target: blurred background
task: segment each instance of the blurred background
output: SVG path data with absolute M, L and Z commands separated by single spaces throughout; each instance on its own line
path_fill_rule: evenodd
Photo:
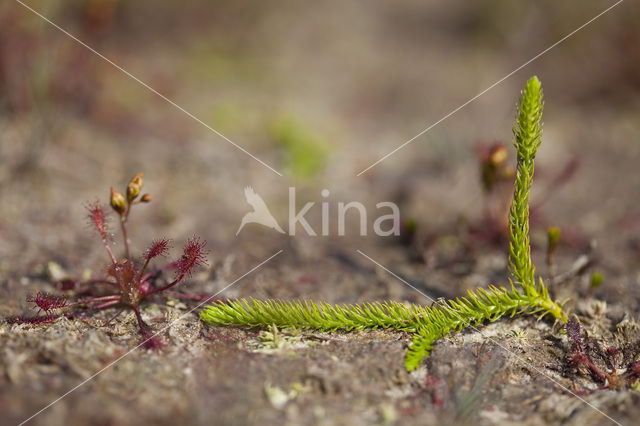
M 85 205 L 96 200 L 107 205 L 110 186 L 122 191 L 136 172 L 144 172 L 144 189 L 154 200 L 132 210 L 129 231 L 133 253 L 140 254 L 154 238 L 174 237 L 174 257 L 191 234 L 208 240 L 210 265 L 180 287 L 187 294 L 213 295 L 279 250 L 284 252 L 217 297 L 284 298 L 346 303 L 386 300 L 432 303 L 355 251 L 360 250 L 432 298 L 461 296 L 467 289 L 508 282 L 506 215 L 511 196 L 515 155 L 511 144 L 514 113 L 520 90 L 532 75 L 540 77 L 545 91 L 544 136 L 537 158 L 531 215 L 533 254 L 537 269 L 558 300 L 571 299 L 567 307 L 597 325 L 610 329 L 640 313 L 640 3 L 627 0 L 364 174 L 358 173 L 612 5 L 614 1 L 385 0 L 302 2 L 291 1 L 25 0 L 26 4 L 283 174 L 277 175 L 15 1 L 0 1 L 0 418 L 18 424 L 139 343 L 139 331 L 131 311 L 108 324 L 113 312 L 43 324 L 9 324 L 1 318 L 37 313 L 24 297 L 37 291 L 62 292 L 59 279 L 105 275 L 106 252 L 87 223 Z M 411 337 L 401 333 L 310 333 L 282 356 L 260 353 L 266 335 L 254 329 L 207 327 L 190 311 L 198 302 L 159 295 L 144 305 L 142 315 L 156 329 L 170 325 L 164 351 L 140 350 L 36 418 L 35 424 L 212 424 L 345 424 L 392 424 L 395 417 L 413 424 L 492 424 L 503 422 L 602 424 L 602 416 L 565 393 L 471 332 L 438 344 L 424 373 L 408 376 L 401 362 Z M 524 318 L 492 324 L 490 333 L 572 389 L 588 389 L 564 376 L 562 340 L 548 322 Z M 321 190 L 329 189 L 331 236 L 308 237 L 300 227 L 294 238 L 252 223 L 235 236 L 242 216 L 250 210 L 242 191 L 248 185 L 261 195 L 280 224 L 287 230 L 289 187 L 296 187 L 297 211 L 308 202 L 316 203 L 306 218 L 319 233 Z M 337 236 L 337 202 L 361 201 L 367 208 L 370 235 L 378 201 L 395 201 L 401 212 L 400 237 L 360 237 L 354 215 L 344 237 Z M 623 409 L 629 419 L 637 418 L 637 391 L 592 393 L 592 402 L 615 417 Z M 287 399 L 291 388 L 307 393 L 283 407 L 268 399 L 275 386 Z M 562 235 L 552 259 L 548 258 L 547 228 L 560 227 Z M 123 248 L 112 216 L 116 254 Z M 440 383 L 450 393 L 441 395 L 429 383 Z
M 87 268 L 98 269 L 104 260 L 103 250 L 85 224 L 83 203 L 99 199 L 106 204 L 110 185 L 121 190 L 137 171 L 145 172 L 145 188 L 155 200 L 135 210 L 131 219 L 133 250 L 142 250 L 154 236 L 174 236 L 178 245 L 194 232 L 206 238 L 213 251 L 214 265 L 229 256 L 245 260 L 247 268 L 283 247 L 288 254 L 278 261 L 301 273 L 312 264 L 326 272 L 327 253 L 378 250 L 383 263 L 415 260 L 402 245 L 418 243 L 419 259 L 429 258 L 424 249 L 435 240 L 458 245 L 440 236 L 465 232 L 465 248 L 470 240 L 505 251 L 502 206 L 509 198 L 509 183 L 501 193 L 483 188 L 481 165 L 492 145 L 504 144 L 512 167 L 511 127 L 519 91 L 531 75 L 540 76 L 546 96 L 544 141 L 538 157 L 534 199 L 540 199 L 533 239 L 542 246 L 547 225 L 561 226 L 568 244 L 580 253 L 594 240 L 609 242 L 611 268 L 637 264 L 640 230 L 639 116 L 640 108 L 640 8 L 632 2 L 625 2 L 360 177 L 356 174 L 605 9 L 612 2 L 416 1 L 319 2 L 302 4 L 292 1 L 178 2 L 94 0 L 88 1 L 28 1 L 30 6 L 282 173 L 281 178 L 14 1 L 1 4 L 0 15 L 0 271 L 13 282 L 31 274 L 52 258 L 76 274 Z M 244 186 L 254 186 L 284 227 L 288 210 L 288 186 L 297 187 L 298 208 L 308 201 L 317 202 L 309 220 L 317 230 L 321 189 L 331 190 L 332 210 L 338 201 L 362 201 L 374 216 L 376 202 L 389 200 L 401 206 L 403 239 L 360 238 L 354 227 L 347 237 L 289 238 L 253 224 L 235 236 L 241 218 L 249 209 L 242 194 Z M 498 277 L 507 277 L 500 262 Z M 290 288 L 279 296 L 296 295 Z M 343 297 L 353 302 L 358 292 Z

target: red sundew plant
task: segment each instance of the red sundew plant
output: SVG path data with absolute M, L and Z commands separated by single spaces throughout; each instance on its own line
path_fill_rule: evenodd
M 637 382 L 640 378 L 640 362 L 636 361 L 640 348 L 636 345 L 620 350 L 612 346 L 602 349 L 598 343 L 586 341 L 592 345 L 583 345 L 581 327 L 576 318 L 571 318 L 565 326 L 566 334 L 572 342 L 573 348 L 568 358 L 568 363 L 570 367 L 587 370 L 595 380 L 602 383 L 600 389 L 622 389 Z M 596 364 L 591 355 L 597 355 L 609 368 L 604 368 Z M 618 358 L 622 358 L 622 363 L 618 362 Z
M 186 277 L 190 277 L 195 268 L 208 265 L 206 257 L 209 252 L 205 247 L 207 242 L 194 235 L 187 242 L 179 259 L 169 265 L 175 272 L 174 278 L 166 284 L 158 287 L 154 283 L 161 270 L 148 272 L 149 263 L 155 258 L 168 256 L 172 240 L 165 238 L 154 240 L 139 260 L 131 257 L 127 232 L 127 223 L 131 209 L 134 205 L 151 202 L 151 197 L 148 193 L 138 197 L 143 186 L 142 173 L 137 173 L 129 183 L 126 190 L 126 196 L 111 188 L 110 206 L 118 215 L 124 243 L 124 257 L 118 260 L 111 247 L 112 237 L 104 208 L 97 201 L 87 205 L 89 223 L 98 233 L 110 259 L 106 278 L 77 283 L 67 279 L 61 283 L 63 289 L 75 289 L 81 286 L 91 286 L 78 293 L 86 296 L 72 302 L 65 296 L 41 292 L 28 296 L 26 300 L 34 304 L 34 309 L 39 309 L 35 317 L 21 317 L 10 318 L 10 322 L 39 324 L 52 321 L 63 316 L 69 318 L 75 317 L 84 312 L 91 312 L 108 308 L 121 308 L 110 321 L 119 315 L 124 309 L 129 308 L 134 312 L 143 337 L 147 346 L 156 347 L 160 343 L 153 339 L 152 329 L 142 319 L 139 309 L 141 303 L 151 295 L 169 290 L 178 284 Z M 199 296 L 187 295 L 170 291 L 174 295 L 200 299 Z

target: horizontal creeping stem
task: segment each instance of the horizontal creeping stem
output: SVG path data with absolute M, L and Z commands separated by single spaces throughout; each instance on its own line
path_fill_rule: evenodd
M 412 304 L 408 305 L 394 301 L 344 305 L 333 305 L 321 302 L 268 300 L 264 301 L 244 299 L 226 302 L 220 301 L 206 307 L 200 315 L 203 320 L 213 325 L 263 326 L 274 324 L 279 327 L 288 328 L 314 329 L 324 331 L 348 331 L 380 328 L 411 332 L 417 332 L 420 327 L 433 324 L 441 324 L 455 329 L 462 328 L 471 323 L 479 323 L 487 320 L 492 322 L 507 314 L 512 315 L 525 310 L 535 313 L 549 314 L 558 319 L 564 320 L 564 315 L 558 305 L 549 298 L 545 288 L 541 285 L 540 294 L 532 296 L 515 289 L 508 290 L 491 286 L 488 290 L 478 288 L 475 292 L 469 291 L 467 297 L 459 298 L 430 307 Z
M 491 286 L 488 290 L 478 288 L 475 292 L 469 291 L 467 296 L 432 306 L 408 305 L 392 301 L 345 305 L 333 305 L 308 301 L 252 300 L 221 301 L 206 307 L 200 315 L 205 322 L 214 325 L 259 326 L 275 325 L 282 328 L 314 329 L 324 331 L 348 331 L 370 329 L 390 329 L 409 332 L 417 334 L 407 356 L 407 369 L 413 369 L 429 354 L 433 341 L 453 331 L 462 329 L 471 324 L 479 324 L 485 321 L 494 321 L 506 315 L 513 315 L 526 312 L 531 314 L 550 315 L 557 319 L 565 320 L 561 307 L 549 298 L 545 287 L 541 284 L 537 295 L 530 295 L 519 291 L 514 287 L 508 290 Z

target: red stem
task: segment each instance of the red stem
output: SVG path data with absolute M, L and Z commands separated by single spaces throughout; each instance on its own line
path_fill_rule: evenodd
M 115 257 L 109 245 L 107 240 L 103 236 L 102 241 L 106 249 L 113 264 L 116 264 L 117 262 Z
M 94 309 L 96 310 L 119 304 L 120 302 L 120 300 L 115 300 L 107 302 L 106 302 L 96 306 L 91 307 L 90 309 Z
M 122 218 L 124 219 L 121 219 L 121 227 L 123 235 L 124 244 L 125 250 L 125 255 L 128 260 L 131 260 L 130 252 L 129 250 L 129 246 L 126 228 L 126 218 Z
M 136 273 L 135 281 L 139 283 L 142 281 L 142 277 L 151 259 L 147 258 L 143 266 L 137 274 Z
M 147 342 L 153 339 L 154 335 L 153 336 L 153 331 L 149 325 L 145 323 L 141 316 L 137 307 L 132 307 L 136 316 L 137 321 L 144 339 L 144 343 L 148 343 Z
M 85 305 L 98 302 L 107 301 L 118 301 L 119 303 L 121 296 L 119 295 L 107 295 L 109 296 L 105 296 L 87 299 L 82 300 L 67 304 L 65 307 L 71 307 L 81 305 Z
M 127 208 L 125 212 L 121 217 L 121 227 L 123 235 L 124 244 L 125 250 L 125 255 L 128 260 L 131 260 L 129 245 L 126 227 L 126 223 L 131 209 L 131 203 L 128 203 Z
M 164 291 L 174 286 L 180 282 L 183 279 L 184 275 L 181 275 L 172 282 L 162 287 L 153 289 L 147 294 L 151 294 Z
M 580 357 L 577 361 L 587 366 L 592 373 L 593 374 L 604 383 L 608 383 L 608 379 L 607 375 L 600 370 L 593 362 L 589 355 L 585 352 L 581 350 Z
M 84 282 L 91 284 L 100 284 L 117 285 L 117 283 L 115 282 L 104 279 L 90 279 Z

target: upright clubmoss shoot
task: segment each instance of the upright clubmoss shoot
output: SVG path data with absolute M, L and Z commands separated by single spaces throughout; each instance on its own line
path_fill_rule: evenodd
M 534 172 L 534 160 L 542 139 L 542 122 L 543 100 L 542 86 L 537 77 L 533 77 L 527 83 L 521 94 L 519 105 L 513 130 L 514 137 L 513 142 L 517 152 L 516 180 L 514 187 L 514 193 L 509 216 L 509 261 L 510 271 L 517 281 L 527 293 L 535 291 L 535 268 L 531 259 L 529 236 L 529 209 L 530 193 Z

